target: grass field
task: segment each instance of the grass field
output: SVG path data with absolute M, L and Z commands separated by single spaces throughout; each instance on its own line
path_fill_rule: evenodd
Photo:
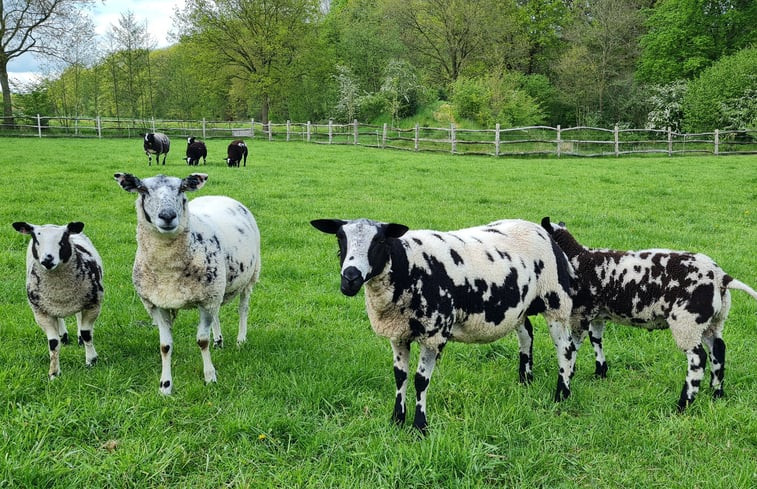
M 159 396 L 158 336 L 130 283 L 135 247 L 135 200 L 112 179 L 117 170 L 147 177 L 161 172 L 183 177 L 192 171 L 183 162 L 183 142 L 177 141 L 165 167 L 147 167 L 140 140 L 0 139 L 0 274 L 0 488 L 141 487 L 338 487 L 343 488 L 534 487 L 757 488 L 757 302 L 736 290 L 724 337 L 728 346 L 724 399 L 712 401 L 708 385 L 684 415 L 674 413 L 687 364 L 667 331 L 650 332 L 610 325 L 604 338 L 610 371 L 607 380 L 593 379 L 594 358 L 587 341 L 580 351 L 570 399 L 558 405 L 552 402 L 557 361 L 544 320 L 535 319 L 535 382 L 526 388 L 517 383 L 518 348 L 514 335 L 489 345 L 450 344 L 445 350 L 429 389 L 429 437 L 420 440 L 409 426 L 397 429 L 390 422 L 394 391 L 390 345 L 370 330 L 361 294 L 351 299 L 340 294 L 335 240 L 310 228 L 309 219 L 369 217 L 419 228 L 456 229 L 512 216 L 538 222 L 545 214 L 565 222 L 585 245 L 626 249 L 665 247 L 709 253 L 730 275 L 757 287 L 757 157 L 708 157 L 538 160 L 448 156 L 288 143 L 253 143 L 247 168 L 229 169 L 222 164 L 226 141 L 209 140 L 208 184 L 197 195 L 225 194 L 245 202 L 256 215 L 262 234 L 262 277 L 252 297 L 248 342 L 240 349 L 230 345 L 212 352 L 219 383 L 204 386 L 200 355 L 195 342 L 197 312 L 182 312 L 174 328 L 174 396 Z M 101 361 L 86 369 L 83 349 L 70 345 L 61 351 L 61 378 L 47 382 L 48 348 L 26 302 L 24 284 L 25 238 L 9 225 L 18 219 L 38 224 L 82 220 L 105 263 L 105 302 L 93 336 Z M 225 338 L 236 337 L 236 303 L 221 312 Z

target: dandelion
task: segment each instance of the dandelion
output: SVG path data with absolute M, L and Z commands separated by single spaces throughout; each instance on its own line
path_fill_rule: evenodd
M 261 441 L 263 441 L 267 439 L 267 435 L 263 434 L 259 434 L 258 436 L 258 440 Z

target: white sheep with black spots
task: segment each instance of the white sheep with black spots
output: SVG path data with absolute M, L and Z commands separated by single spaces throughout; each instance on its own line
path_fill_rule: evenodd
M 60 374 L 60 345 L 69 343 L 64 318 L 76 314 L 79 344 L 85 346 L 85 361 L 87 366 L 95 365 L 98 357 L 94 347 L 92 334 L 95 321 L 100 313 L 103 294 L 103 270 L 101 257 L 88 237 L 82 233 L 84 226 L 83 222 L 71 222 L 65 226 L 53 225 L 35 225 L 24 222 L 14 222 L 13 226 L 18 232 L 31 237 L 27 250 L 26 263 L 26 284 L 27 298 L 37 323 L 47 336 L 50 357 L 49 378 L 53 379 Z
M 607 365 L 601 344 L 606 320 L 650 330 L 669 328 L 677 345 L 688 357 L 688 371 L 677 406 L 680 412 L 693 402 L 703 378 L 707 355 L 704 346 L 709 350 L 711 364 L 711 384 L 714 398 L 722 397 L 725 359 L 725 343 L 722 337 L 723 327 L 731 306 L 730 289 L 740 289 L 757 299 L 757 291 L 728 275 L 709 257 L 703 254 L 665 249 L 652 249 L 636 251 L 620 251 L 605 249 L 591 249 L 579 244 L 563 223 L 555 224 L 546 216 L 541 223 L 568 256 L 577 275 L 573 299 L 572 330 L 577 348 L 588 334 L 596 355 L 596 376 L 606 377 Z
M 133 281 L 138 295 L 159 330 L 162 365 L 159 391 L 167 395 L 172 393 L 171 357 L 173 346 L 171 329 L 178 310 L 198 307 L 200 318 L 196 337 L 203 361 L 205 383 L 216 382 L 216 371 L 211 361 L 209 348 L 211 328 L 216 346 L 223 345 L 219 319 L 220 307 L 239 295 L 239 324 L 237 344 L 246 342 L 249 299 L 260 272 L 260 234 L 252 213 L 240 202 L 225 196 L 204 196 L 189 201 L 184 193 L 202 188 L 207 180 L 207 174 L 194 173 L 183 179 L 161 175 L 142 180 L 129 173 L 115 173 L 115 178 L 124 190 L 140 194 L 136 201 L 137 223 L 137 248 L 133 270 Z
M 521 380 L 530 379 L 531 331 L 526 315 L 542 313 L 545 318 L 557 351 L 559 371 L 555 400 L 562 400 L 570 395 L 570 378 L 575 360 L 575 349 L 571 340 L 569 322 L 572 305 L 570 295 L 572 270 L 565 255 L 544 230 L 536 224 L 520 220 L 503 220 L 483 226 L 448 232 L 426 230 L 410 231 L 404 225 L 366 220 L 319 219 L 310 222 L 319 231 L 337 235 L 341 268 L 341 292 L 353 297 L 364 284 L 366 308 L 371 325 L 376 334 L 389 338 L 393 350 L 396 396 L 393 419 L 398 425 L 405 422 L 410 346 L 413 341 L 420 344 L 420 355 L 415 379 L 416 399 L 414 426 L 424 434 L 427 429 L 426 402 L 427 390 L 436 361 L 447 342 L 484 343 L 496 340 L 514 330 L 518 331 L 521 355 Z

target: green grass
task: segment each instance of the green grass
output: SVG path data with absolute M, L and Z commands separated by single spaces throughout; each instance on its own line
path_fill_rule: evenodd
M 705 157 L 537 160 L 433 155 L 349 147 L 253 142 L 247 168 L 229 169 L 221 164 L 226 141 L 209 140 L 208 184 L 196 195 L 226 194 L 247 204 L 256 215 L 262 234 L 262 279 L 252 296 L 249 341 L 240 349 L 230 346 L 212 352 L 219 383 L 203 386 L 201 360 L 195 341 L 196 311 L 181 312 L 174 328 L 174 396 L 158 395 L 159 362 L 158 337 L 130 283 L 135 247 L 134 196 L 121 190 L 111 175 L 122 170 L 144 177 L 162 172 L 183 177 L 191 171 L 182 162 L 183 144 L 178 140 L 166 167 L 147 167 L 140 140 L 2 139 L 0 164 L 0 274 L 0 338 L 0 487 L 367 487 L 547 487 L 733 488 L 757 487 L 757 302 L 737 290 L 725 333 L 728 350 L 724 399 L 712 402 L 708 385 L 685 415 L 674 414 L 687 363 L 667 331 L 649 332 L 610 325 L 604 338 L 610 369 L 607 380 L 593 379 L 593 351 L 585 344 L 579 353 L 572 397 L 557 406 L 551 401 L 556 381 L 554 350 L 542 319 L 535 320 L 535 382 L 527 388 L 517 383 L 517 342 L 513 335 L 490 345 L 449 345 L 439 363 L 429 391 L 430 435 L 421 441 L 409 427 L 396 428 L 389 422 L 395 394 L 389 343 L 371 332 L 361 299 L 340 295 L 335 240 L 310 228 L 309 219 L 327 217 L 366 217 L 403 223 L 413 228 L 454 229 L 508 217 L 565 220 L 579 240 L 593 246 L 624 248 L 668 247 L 708 253 L 732 276 L 757 287 L 757 159 L 753 157 Z M 81 220 L 104 260 L 106 297 L 93 337 L 101 362 L 86 369 L 83 349 L 69 345 L 61 353 L 61 378 L 47 382 L 48 353 L 43 334 L 35 324 L 23 292 L 26 240 L 9 226 L 16 219 L 39 223 Z M 221 320 L 227 340 L 236 337 L 236 304 L 224 307 Z

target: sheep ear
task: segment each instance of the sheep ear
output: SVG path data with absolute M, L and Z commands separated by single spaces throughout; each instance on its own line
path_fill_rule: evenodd
M 553 228 L 551 224 L 549 216 L 545 216 L 541 221 L 541 225 L 547 232 L 551 234 L 553 232 Z
M 70 222 L 67 226 L 68 231 L 72 234 L 76 234 L 81 233 L 84 227 L 84 222 L 80 222 L 76 221 L 78 222 Z
M 114 176 L 115 180 L 119 183 L 124 190 L 128 192 L 137 192 L 141 185 L 141 180 L 135 176 L 131 174 L 127 173 L 115 173 Z
M 22 234 L 32 234 L 34 229 L 34 226 L 25 222 L 15 222 L 11 224 L 15 230 Z
M 348 222 L 343 220 L 337 219 L 318 219 L 316 220 L 311 220 L 310 223 L 312 226 L 321 231 L 328 234 L 336 234 L 341 227 Z
M 208 174 L 198 173 L 194 173 L 181 180 L 180 191 L 183 192 L 190 191 L 194 191 L 198 190 L 203 187 L 208 178 Z
M 407 226 L 400 224 L 390 223 L 386 225 L 385 231 L 385 235 L 390 238 L 398 238 L 404 235 L 409 229 Z

